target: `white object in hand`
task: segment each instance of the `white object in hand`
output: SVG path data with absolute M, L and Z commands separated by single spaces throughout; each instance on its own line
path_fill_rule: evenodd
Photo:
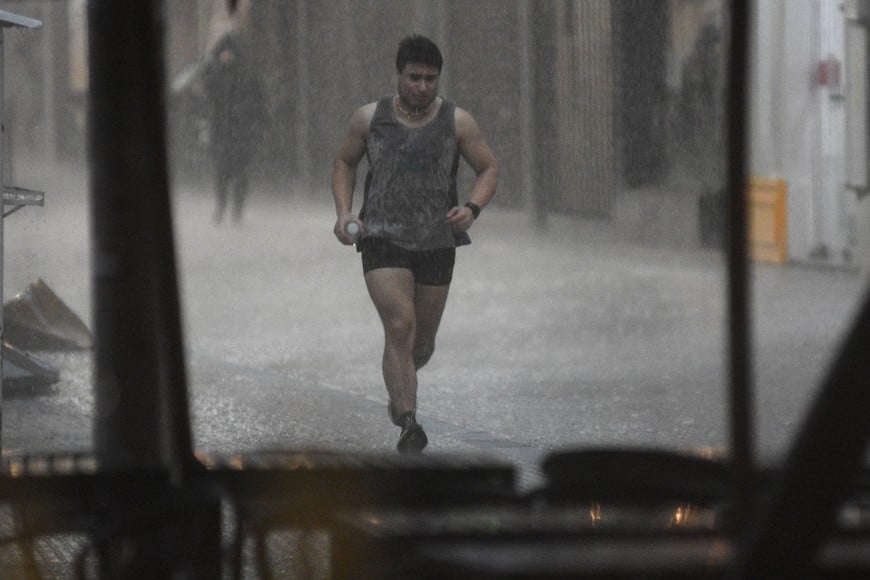
M 355 222 L 349 222 L 345 229 L 346 233 L 353 243 L 355 243 L 359 240 L 360 234 L 360 229 L 359 225 Z

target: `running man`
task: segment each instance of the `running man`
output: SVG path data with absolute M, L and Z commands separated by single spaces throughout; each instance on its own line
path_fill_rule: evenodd
M 382 367 L 389 398 L 388 411 L 391 421 L 401 429 L 397 447 L 400 453 L 420 453 L 428 443 L 427 435 L 416 420 L 418 380 L 417 373 L 431 358 L 452 277 L 456 247 L 471 243 L 467 232 L 494 195 L 499 171 L 497 162 L 472 115 L 437 94 L 443 60 L 439 48 L 424 36 L 414 35 L 401 40 L 395 61 L 398 75 L 397 93 L 360 107 L 353 113 L 349 130 L 336 155 L 332 173 L 332 187 L 337 217 L 333 231 L 340 242 L 347 245 L 355 243 L 345 230 L 351 221 L 359 224 L 363 237 L 357 242 L 368 291 L 383 324 L 385 337 Z M 466 203 L 459 204 L 456 176 L 461 155 L 477 175 Z M 365 156 L 369 166 L 359 218 L 351 212 L 358 165 Z

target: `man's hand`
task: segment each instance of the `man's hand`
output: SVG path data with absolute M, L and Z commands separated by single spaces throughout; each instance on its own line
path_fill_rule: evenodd
M 356 242 L 347 234 L 347 225 L 350 223 L 358 223 L 360 230 L 360 236 L 364 231 L 364 225 L 360 220 L 351 214 L 343 214 L 337 218 L 334 228 L 334 234 L 341 243 L 345 245 L 352 245 Z
M 455 232 L 464 232 L 470 229 L 475 219 L 471 209 L 463 206 L 464 207 L 454 207 L 447 212 L 447 219 L 451 224 Z

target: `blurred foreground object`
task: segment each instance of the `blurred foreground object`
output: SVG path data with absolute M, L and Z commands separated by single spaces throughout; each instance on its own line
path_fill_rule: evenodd
M 24 350 L 76 350 L 92 348 L 93 339 L 90 331 L 77 315 L 64 303 L 40 277 L 3 306 L 6 322 L 4 335 L 9 342 Z
M 51 385 L 57 382 L 60 378 L 58 369 L 47 363 L 27 353 L 4 341 L 2 345 L 3 354 L 2 365 L 3 384 L 24 387 L 35 387 Z

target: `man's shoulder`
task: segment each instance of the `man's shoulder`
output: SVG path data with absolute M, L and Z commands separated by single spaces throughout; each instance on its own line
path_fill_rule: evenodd
M 380 101 L 374 101 L 361 106 L 358 110 L 360 113 L 369 117 L 373 116 L 377 108 Z
M 477 129 L 477 124 L 473 116 L 466 110 L 455 104 L 454 109 L 454 120 L 457 131 L 457 133 L 462 133 L 468 131 L 472 131 Z
M 371 102 L 361 106 L 354 112 L 353 116 L 356 123 L 363 123 L 367 125 L 370 123 L 377 110 L 380 100 Z
M 362 135 L 367 134 L 369 126 L 377 108 L 378 101 L 375 101 L 364 105 L 356 109 L 352 115 L 351 120 L 351 126 L 353 131 Z
M 471 114 L 465 109 L 454 102 L 451 102 L 454 110 L 454 115 L 457 119 L 462 118 L 471 118 Z

